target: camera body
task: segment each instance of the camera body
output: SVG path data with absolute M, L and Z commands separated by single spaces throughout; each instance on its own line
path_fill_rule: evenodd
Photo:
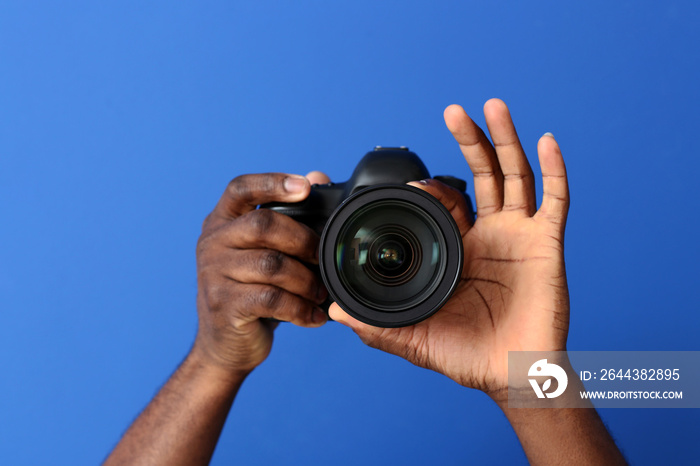
M 320 273 L 330 295 L 348 314 L 368 324 L 380 327 L 400 327 L 414 324 L 429 317 L 447 301 L 458 284 L 463 264 L 463 247 L 460 233 L 451 215 L 439 201 L 429 194 L 405 183 L 430 178 L 430 174 L 418 156 L 404 147 L 396 148 L 377 147 L 361 159 L 348 182 L 313 185 L 307 199 L 298 203 L 275 203 L 262 206 L 289 216 L 315 230 L 321 237 L 319 256 Z M 474 217 L 471 203 L 465 192 L 467 182 L 450 176 L 441 176 L 436 179 L 457 189 L 465 196 L 470 214 Z

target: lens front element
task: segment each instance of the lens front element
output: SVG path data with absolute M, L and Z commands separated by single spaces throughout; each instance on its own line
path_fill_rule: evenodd
M 458 281 L 463 257 L 461 236 L 449 212 L 432 196 L 412 186 L 385 186 L 368 188 L 352 196 L 331 216 L 321 241 L 321 270 L 328 289 L 332 296 L 344 310 L 363 322 L 382 327 L 393 327 L 410 325 L 426 318 L 437 310 L 449 297 Z
M 337 240 L 336 255 L 336 267 L 343 286 L 357 300 L 368 306 L 385 311 L 401 310 L 418 304 L 427 298 L 443 275 L 445 263 L 439 259 L 445 250 L 445 241 L 436 224 L 424 211 L 409 203 L 398 200 L 377 200 L 356 211 L 345 223 Z
M 422 254 L 418 239 L 408 230 L 400 225 L 388 225 L 377 232 L 376 237 L 369 247 L 368 261 L 369 267 L 365 271 L 373 277 L 376 282 L 389 286 L 400 285 L 411 279 L 417 270 Z

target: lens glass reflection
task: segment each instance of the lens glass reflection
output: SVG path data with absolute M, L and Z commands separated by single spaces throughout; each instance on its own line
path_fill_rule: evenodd
M 336 246 L 336 267 L 343 286 L 354 298 L 367 306 L 383 311 L 400 311 L 415 306 L 428 298 L 440 282 L 445 270 L 445 241 L 436 222 L 424 211 L 416 205 L 401 200 L 379 200 L 366 205 L 350 216 L 341 229 Z

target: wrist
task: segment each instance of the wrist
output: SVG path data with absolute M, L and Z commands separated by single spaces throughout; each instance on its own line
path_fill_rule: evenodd
M 505 412 L 510 408 L 544 408 L 589 407 L 590 405 L 583 403 L 577 395 L 583 386 L 571 364 L 568 353 L 565 348 L 560 350 L 513 351 L 508 352 L 506 368 L 503 379 L 499 384 L 493 384 L 485 393 Z M 551 366 L 560 372 L 564 379 L 563 393 L 558 393 L 554 396 L 543 399 L 542 393 L 537 394 L 533 387 L 532 382 L 537 381 L 539 386 L 546 381 L 550 384 L 556 379 L 554 387 L 558 388 L 559 377 L 548 372 L 548 368 L 541 369 L 543 359 L 545 366 Z M 541 364 L 535 366 L 535 361 Z
M 212 384 L 223 387 L 230 387 L 237 390 L 245 379 L 252 371 L 252 369 L 239 369 L 221 364 L 211 357 L 195 342 L 195 343 L 180 368 Z

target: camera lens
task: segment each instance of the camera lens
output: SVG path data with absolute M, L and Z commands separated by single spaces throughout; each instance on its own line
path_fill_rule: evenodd
M 413 205 L 399 200 L 378 200 L 363 207 L 350 216 L 342 229 L 337 241 L 336 266 L 341 281 L 346 290 L 358 301 L 374 308 L 386 311 L 398 310 L 415 305 L 427 298 L 444 271 L 444 262 L 439 259 L 444 248 L 444 242 L 434 221 L 424 212 Z
M 405 252 L 401 246 L 397 244 L 393 244 L 384 244 L 381 248 L 378 257 L 379 262 L 382 267 L 388 270 L 392 270 L 401 266 L 404 260 Z
M 381 248 L 378 257 L 379 262 L 382 267 L 388 270 L 392 270 L 401 266 L 404 260 L 405 252 L 398 244 L 384 244 Z
M 388 286 L 395 286 L 403 284 L 412 278 L 417 271 L 421 256 L 421 250 L 419 242 L 411 232 L 399 225 L 390 225 L 376 232 L 376 237 L 368 248 L 368 259 L 364 269 L 368 276 L 378 283 Z
M 438 201 L 428 194 L 411 186 L 370 187 L 350 197 L 330 218 L 321 241 L 321 267 L 323 278 L 332 296 L 344 310 L 360 320 L 377 326 L 390 327 L 409 325 L 424 319 L 436 311 L 452 293 L 461 272 L 462 252 L 461 237 L 452 217 Z

